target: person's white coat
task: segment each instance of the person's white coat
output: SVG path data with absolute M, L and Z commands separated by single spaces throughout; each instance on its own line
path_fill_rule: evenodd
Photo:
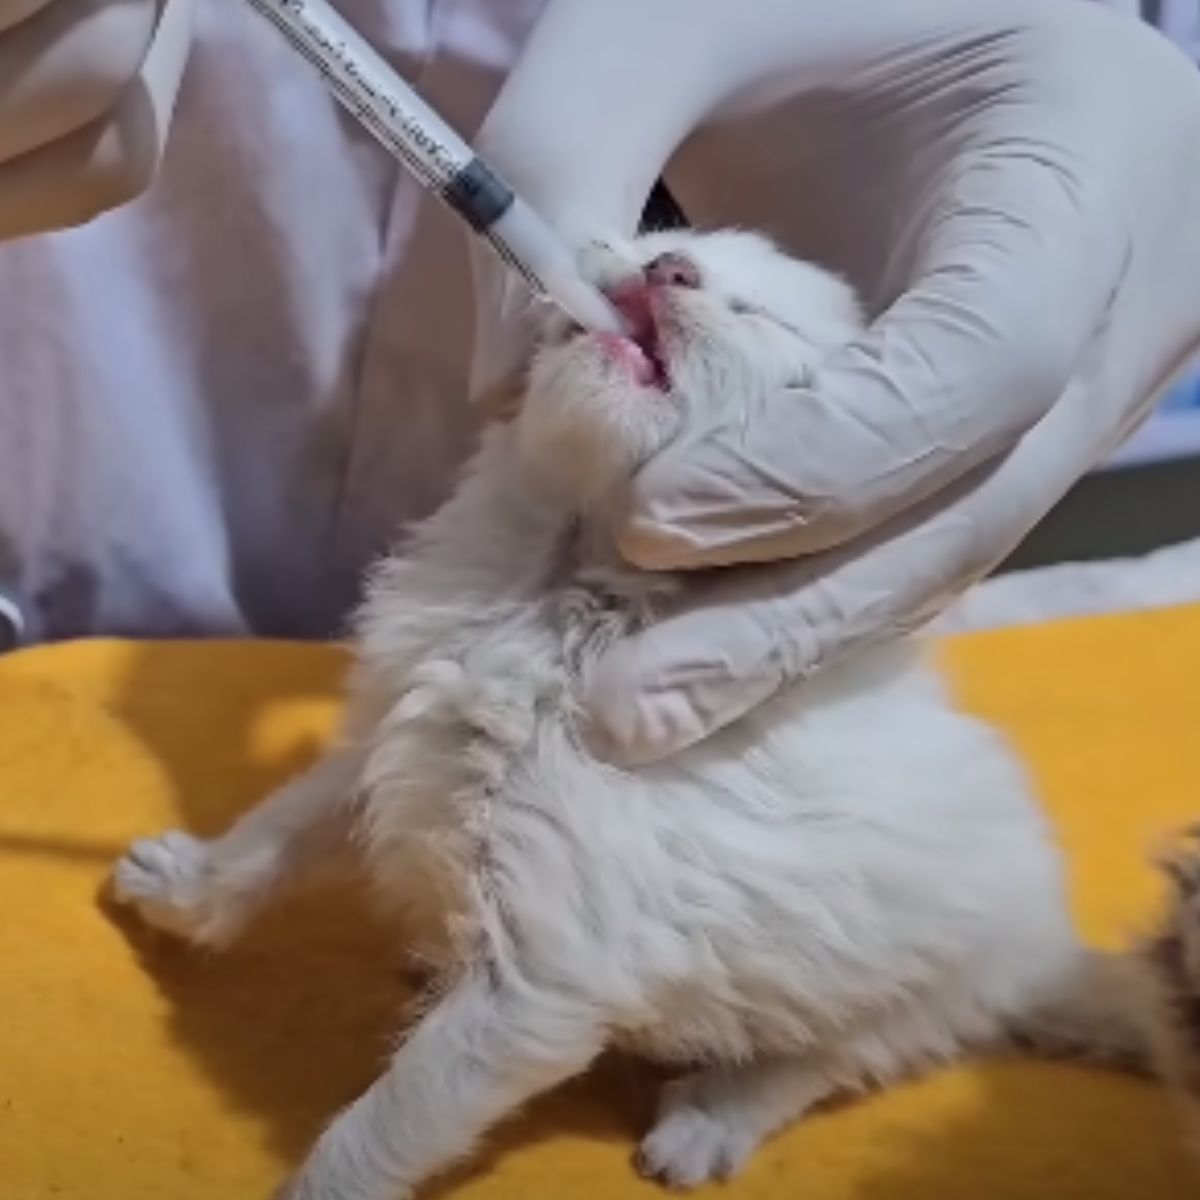
M 755 225 L 849 273 L 882 320 L 796 404 L 773 406 L 753 431 L 717 430 L 649 465 L 632 500 L 623 549 L 647 568 L 776 563 L 720 578 L 703 603 L 616 650 L 589 690 L 598 743 L 619 759 L 646 760 L 685 745 L 858 644 L 919 623 L 990 566 L 1138 421 L 1199 339 L 1200 78 L 1161 38 L 1076 0 L 910 0 L 883 10 L 865 0 L 828 7 L 777 0 L 734 6 L 715 0 L 556 0 L 537 2 L 343 0 L 338 6 L 463 133 L 473 135 L 515 60 L 520 60 L 481 134 L 481 146 L 530 198 L 573 234 L 629 229 L 653 178 L 666 164 L 689 217 Z M 471 438 L 467 368 L 486 374 L 522 342 L 483 289 L 477 338 L 465 234 L 337 108 L 318 78 L 247 3 L 194 0 L 195 40 L 176 104 L 192 0 L 0 0 L 0 235 L 29 234 L 116 208 L 85 227 L 0 247 L 0 587 L 30 640 L 84 633 L 321 635 L 335 630 L 355 598 L 361 567 L 408 520 L 440 501 Z

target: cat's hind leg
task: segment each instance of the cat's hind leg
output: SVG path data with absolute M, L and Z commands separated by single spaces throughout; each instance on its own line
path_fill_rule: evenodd
M 980 1027 L 931 995 L 912 997 L 908 1003 L 881 1009 L 873 1016 L 810 1049 L 798 1048 L 795 1054 L 731 1066 L 713 1066 L 666 1086 L 656 1124 L 641 1145 L 638 1158 L 643 1172 L 675 1187 L 690 1187 L 734 1175 L 763 1141 L 808 1114 L 811 1109 L 834 1096 L 847 1096 L 887 1084 L 959 1058 L 968 1045 L 997 1030 L 999 1021 L 988 1019 Z
M 762 1141 L 799 1118 L 833 1093 L 835 1086 L 815 1058 L 801 1057 L 726 1067 L 712 1067 L 689 1074 L 664 1086 L 656 1123 L 640 1145 L 637 1160 L 641 1172 L 675 1188 L 691 1188 L 709 1181 L 727 1179 L 738 1172 Z
M 134 843 L 115 868 L 112 881 L 113 899 L 134 907 L 148 924 L 198 944 L 216 948 L 228 944 L 272 896 L 338 851 L 345 842 L 350 818 L 349 804 L 357 784 L 360 760 L 356 753 L 345 749 L 328 755 L 244 815 L 223 836 L 208 842 L 176 830 Z

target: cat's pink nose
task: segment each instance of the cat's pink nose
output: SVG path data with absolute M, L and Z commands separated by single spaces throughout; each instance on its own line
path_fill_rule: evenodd
M 657 256 L 646 265 L 644 272 L 647 282 L 652 285 L 691 288 L 699 288 L 702 282 L 699 269 L 694 262 L 683 254 L 669 252 Z

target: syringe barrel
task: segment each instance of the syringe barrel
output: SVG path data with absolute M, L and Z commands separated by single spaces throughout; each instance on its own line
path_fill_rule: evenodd
M 325 0 L 250 0 L 251 4 L 276 25 L 302 56 L 321 72 L 337 99 L 424 185 L 468 222 L 532 288 L 557 303 L 585 328 L 616 332 L 623 328 L 618 314 L 602 295 L 579 276 L 575 259 L 558 234 L 511 190 L 466 143 Z
M 324 0 L 248 0 L 280 29 L 296 50 L 322 74 L 337 98 L 395 155 L 403 161 L 422 184 L 434 190 L 444 190 L 475 156 L 473 150 L 430 106 L 423 101 L 361 35 Z

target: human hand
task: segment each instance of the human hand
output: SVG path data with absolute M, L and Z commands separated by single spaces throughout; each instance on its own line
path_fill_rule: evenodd
M 772 0 L 745 6 L 665 0 L 646 11 L 631 0 L 600 6 L 558 0 L 489 121 L 492 158 L 550 218 L 629 232 L 652 181 L 678 143 L 696 127 L 768 117 L 802 124 L 812 103 L 836 106 L 842 148 L 879 148 L 880 160 L 857 170 L 864 187 L 830 193 L 814 219 L 833 243 L 867 239 L 887 219 L 874 270 L 879 313 L 868 333 L 752 428 L 700 430 L 650 462 L 634 482 L 619 545 L 629 561 L 650 571 L 736 567 L 698 577 L 685 607 L 610 652 L 587 682 L 585 697 L 598 750 L 625 764 L 652 761 L 695 742 L 793 682 L 870 643 L 919 626 L 1002 559 L 1080 476 L 1105 457 L 1148 411 L 1160 390 L 1199 343 L 1200 212 L 1200 77 L 1182 55 L 1146 27 L 1084 3 L 926 1 L 886 7 L 855 0 L 836 9 Z M 819 178 L 823 164 L 783 140 L 770 144 L 774 155 L 796 154 L 806 178 Z M 572 86 L 529 127 L 533 99 L 569 77 Z M 655 83 L 639 96 L 622 101 L 638 78 Z
M 136 196 L 148 185 L 160 160 L 190 38 L 193 0 L 0 0 L 0 240 L 79 224 Z

